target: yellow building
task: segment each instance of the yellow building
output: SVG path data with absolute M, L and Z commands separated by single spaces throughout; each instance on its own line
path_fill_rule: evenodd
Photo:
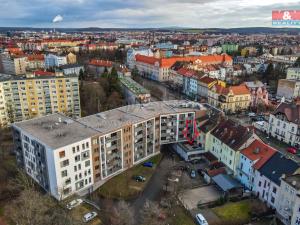
M 0 74 L 0 126 L 5 126 L 11 123 L 28 119 L 57 112 L 63 113 L 69 116 L 80 116 L 80 105 L 79 90 L 78 77 L 74 76 L 56 76 L 53 74 L 38 74 L 29 76 L 26 78 L 22 78 L 10 75 Z
M 249 108 L 251 99 L 250 93 L 246 86 L 245 85 L 233 86 L 232 86 L 225 88 L 219 85 L 214 85 L 208 92 L 208 103 L 222 110 L 227 113 L 235 113 Z

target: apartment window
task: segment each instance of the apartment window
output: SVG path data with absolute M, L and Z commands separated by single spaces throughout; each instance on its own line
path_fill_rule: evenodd
M 89 148 L 89 142 L 86 142 L 86 148 Z
M 61 172 L 61 177 L 65 177 L 68 176 L 67 170 L 65 170 Z
M 81 164 L 78 164 L 78 170 L 81 170 Z
M 275 199 L 272 195 L 271 199 L 271 203 L 273 203 L 274 205 Z
M 78 156 L 75 156 L 75 162 L 81 161 L 80 160 L 80 155 L 76 155 Z
M 65 160 L 60 163 L 61 167 L 64 167 L 69 165 L 69 160 L 67 160 L 69 159 Z
M 94 161 L 99 161 L 99 156 L 96 156 L 94 159 Z
M 89 158 L 89 151 L 86 151 L 82 153 L 82 160 L 84 160 L 88 158 Z
M 60 158 L 64 158 L 65 156 L 65 151 L 61 151 L 60 153 L 59 151 L 59 156 Z
M 72 151 L 74 155 L 75 152 L 75 147 L 72 147 Z
M 95 165 L 95 170 L 98 170 L 99 169 L 99 165 L 97 165 L 96 167 Z
M 85 163 L 85 167 L 91 166 L 90 165 L 90 160 L 87 160 Z
M 260 180 L 258 186 L 261 187 L 261 182 Z
M 71 184 L 71 178 L 68 178 L 65 182 L 66 186 L 67 185 Z
M 74 170 L 76 173 L 77 169 L 77 166 L 74 166 Z

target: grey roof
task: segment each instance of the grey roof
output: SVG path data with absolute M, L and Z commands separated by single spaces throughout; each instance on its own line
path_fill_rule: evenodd
M 212 178 L 212 179 L 224 192 L 229 191 L 236 188 L 240 188 L 242 187 L 240 183 L 230 176 L 226 174 L 220 174 L 213 177 Z
M 93 129 L 86 126 L 77 121 L 58 113 L 41 117 L 16 123 L 13 126 L 20 128 L 27 133 L 36 138 L 43 143 L 51 148 L 56 149 L 88 138 L 97 134 L 98 132 Z
M 161 115 L 162 114 L 169 114 L 181 112 L 189 112 L 199 110 L 207 110 L 201 104 L 194 102 L 183 100 L 175 100 L 171 101 L 152 102 L 144 104 L 129 105 L 81 118 L 75 120 L 58 113 L 21 122 L 16 123 L 12 126 L 19 128 L 35 137 L 43 143 L 54 149 L 74 143 L 96 135 L 101 135 L 112 132 L 127 125 L 144 121 Z

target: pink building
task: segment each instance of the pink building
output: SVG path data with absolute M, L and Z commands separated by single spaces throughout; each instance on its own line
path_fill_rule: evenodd
M 268 97 L 268 92 L 265 85 L 260 81 L 253 81 L 249 82 L 245 82 L 246 87 L 249 89 L 251 96 L 250 108 L 251 107 L 257 107 L 260 102 L 266 106 L 270 105 L 269 104 Z

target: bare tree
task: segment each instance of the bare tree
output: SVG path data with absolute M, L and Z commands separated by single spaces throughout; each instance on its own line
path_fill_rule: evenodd
M 158 203 L 147 200 L 144 205 L 143 209 L 141 210 L 142 224 L 145 225 L 160 225 L 164 224 L 162 220 L 160 218 L 162 211 L 160 208 Z
M 132 207 L 126 202 L 124 201 L 119 201 L 116 206 L 112 208 L 111 212 L 110 213 L 110 224 L 113 225 L 130 225 L 134 224 L 135 220 L 134 219 L 134 215 Z

